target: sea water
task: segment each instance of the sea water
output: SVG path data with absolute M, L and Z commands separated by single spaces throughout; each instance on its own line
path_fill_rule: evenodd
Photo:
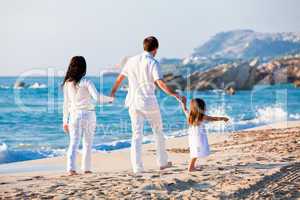
M 62 127 L 62 109 L 63 97 L 61 87 L 62 78 L 34 77 L 27 77 L 24 81 L 27 85 L 23 88 L 14 89 L 13 86 L 18 77 L 0 77 L 0 163 L 5 163 L 36 159 L 57 156 L 64 154 L 68 145 L 68 135 L 63 132 Z M 244 129 L 275 122 L 291 120 L 300 120 L 300 89 L 295 88 L 292 84 L 284 84 L 271 86 L 263 85 L 255 87 L 253 90 L 243 91 L 238 91 L 234 96 L 226 95 L 222 90 L 204 91 L 183 91 L 182 94 L 187 96 L 189 100 L 196 97 L 202 98 L 206 101 L 207 107 L 207 114 L 221 116 L 226 116 L 230 118 L 230 122 L 226 124 L 222 122 L 212 123 L 207 124 L 208 133 L 221 134 Z M 131 130 L 130 121 L 127 108 L 124 107 L 124 102 L 127 91 L 126 87 L 122 87 L 117 93 L 115 102 L 111 104 L 101 105 L 97 105 L 96 109 L 97 117 L 97 128 L 93 147 L 94 151 L 108 151 L 130 147 Z M 173 137 L 185 135 L 187 126 L 185 117 L 178 102 L 174 98 L 166 96 L 162 91 L 157 91 L 157 98 L 160 105 L 164 129 L 165 137 Z M 88 77 L 104 95 L 108 95 L 115 80 L 115 76 L 104 76 L 100 77 Z M 151 130 L 150 126 L 145 124 L 144 143 L 152 142 Z

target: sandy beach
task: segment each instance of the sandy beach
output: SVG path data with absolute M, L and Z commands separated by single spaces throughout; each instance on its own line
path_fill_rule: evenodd
M 209 141 L 211 146 L 212 154 L 207 158 L 199 161 L 200 171 L 188 173 L 187 168 L 189 156 L 188 146 L 186 137 L 167 139 L 167 146 L 170 159 L 175 166 L 159 172 L 156 165 L 154 144 L 146 144 L 143 148 L 143 156 L 146 172 L 136 175 L 131 172 L 129 149 L 125 149 L 106 153 L 93 153 L 93 174 L 69 177 L 65 175 L 65 157 L 59 157 L 0 165 L 0 199 L 260 199 L 295 199 L 300 198 L 300 120 L 286 123 L 279 123 L 247 130 L 220 135 L 209 135 Z

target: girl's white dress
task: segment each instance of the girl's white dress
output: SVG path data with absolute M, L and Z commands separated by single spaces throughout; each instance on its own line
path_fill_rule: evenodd
M 196 126 L 189 126 L 188 131 L 189 138 L 190 156 L 192 158 L 205 157 L 209 155 L 210 154 L 210 150 L 205 127 L 202 122 L 200 125 Z

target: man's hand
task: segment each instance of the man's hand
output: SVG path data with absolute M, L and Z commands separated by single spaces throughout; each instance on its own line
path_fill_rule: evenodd
M 222 117 L 222 119 L 224 122 L 228 122 L 229 120 L 230 119 L 226 117 Z
M 162 80 L 158 80 L 154 82 L 156 83 L 156 85 L 167 94 L 174 97 L 180 102 L 181 102 L 182 97 L 171 89 L 171 88 L 167 86 L 165 82 Z
M 63 129 L 66 134 L 69 133 L 69 128 L 68 124 L 64 124 L 63 127 Z
M 187 98 L 184 96 L 182 96 L 181 99 L 181 103 L 186 107 L 187 102 Z

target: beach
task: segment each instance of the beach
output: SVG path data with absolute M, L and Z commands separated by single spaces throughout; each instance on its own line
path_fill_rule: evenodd
M 228 199 L 255 199 L 259 198 L 266 199 L 278 198 L 295 199 L 300 198 L 300 120 L 286 123 L 278 123 L 242 131 L 225 134 L 208 135 L 212 153 L 209 157 L 199 160 L 200 171 L 187 172 L 187 168 L 189 156 L 186 136 L 168 139 L 167 146 L 169 158 L 173 163 L 173 167 L 160 171 L 156 164 L 154 144 L 144 144 L 143 149 L 143 159 L 145 166 L 145 172 L 140 174 L 133 174 L 131 170 L 129 148 L 106 153 L 94 152 L 93 157 L 93 174 L 72 176 L 67 176 L 64 170 L 65 164 L 65 157 L 58 157 L 29 161 L 4 164 L 0 165 L 0 199 Z

